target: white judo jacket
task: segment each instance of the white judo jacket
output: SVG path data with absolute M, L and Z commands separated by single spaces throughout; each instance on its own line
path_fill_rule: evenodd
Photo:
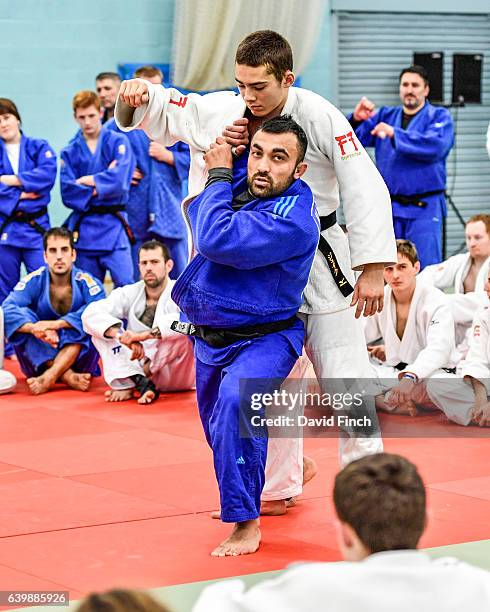
M 468 349 L 465 337 L 467 332 L 471 327 L 476 311 L 487 303 L 487 298 L 484 288 L 490 266 L 490 256 L 485 262 L 480 269 L 476 279 L 474 292 L 464 293 L 464 281 L 468 273 L 471 263 L 470 253 L 462 253 L 451 257 L 442 263 L 428 266 L 420 273 L 420 279 L 442 290 L 453 288 L 454 294 L 447 294 L 448 303 L 451 309 L 456 326 L 456 343 L 460 351 L 464 355 Z
M 470 376 L 478 380 L 486 386 L 487 393 L 490 397 L 490 307 L 487 302 L 487 305 L 479 309 L 474 318 L 472 329 L 470 347 L 462 368 L 462 376 Z
M 353 287 L 355 281 L 353 270 L 361 270 L 366 263 L 394 264 L 397 260 L 389 193 L 380 174 L 356 137 L 353 129 L 340 111 L 322 97 L 308 90 L 293 87 L 288 90 L 288 98 L 281 114 L 290 114 L 305 130 L 308 140 L 306 159 L 308 166 L 304 179 L 312 190 L 321 216 L 325 216 L 339 208 L 341 196 L 348 233 L 348 239 L 338 224 L 322 233 L 334 251 L 342 271 Z M 185 95 L 173 88 L 163 88 L 147 82 L 149 89 L 149 102 L 134 110 L 118 98 L 115 110 L 116 124 L 124 131 L 143 128 L 150 138 L 168 146 L 180 140 L 190 145 L 191 159 L 189 178 L 189 196 L 184 203 L 202 191 L 208 176 L 202 155 L 222 132 L 225 126 L 244 116 L 246 106 L 242 97 L 231 92 L 218 92 L 205 95 L 193 94 Z M 317 251 L 304 296 L 304 304 L 300 310 L 307 313 L 334 312 L 348 308 L 352 296 L 345 298 L 335 283 L 322 254 Z
M 416 374 L 419 379 L 426 378 L 442 367 L 454 367 L 455 341 L 454 322 L 444 294 L 438 289 L 422 283 L 417 277 L 417 283 L 410 307 L 406 326 L 401 341 L 396 332 L 396 305 L 391 288 L 387 285 L 385 289 L 383 311 L 365 319 L 365 332 L 367 345 L 382 338 L 385 346 L 386 361 L 384 365 L 395 366 L 401 362 L 408 364 L 405 370 Z
M 82 322 L 85 331 L 92 336 L 102 339 L 107 339 L 104 335 L 108 328 L 115 325 L 122 325 L 124 318 L 128 321 L 127 329 L 137 332 L 146 331 L 150 328 L 141 322 L 140 318 L 146 306 L 146 297 L 144 280 L 133 284 L 114 289 L 107 298 L 98 301 L 96 308 L 86 308 L 82 316 Z M 170 325 L 174 320 L 178 320 L 180 312 L 178 307 L 171 298 L 171 293 L 175 280 L 168 279 L 167 285 L 158 302 L 152 327 L 158 327 L 164 340 L 179 339 L 183 336 L 171 330 Z M 157 348 L 158 339 L 144 340 L 145 354 L 152 361 Z
M 473 612 L 487 612 L 490 607 L 490 572 L 449 557 L 432 560 L 425 552 L 409 550 L 376 553 L 359 562 L 304 563 L 295 565 L 275 579 L 264 580 L 246 591 L 244 581 L 238 579 L 221 581 L 205 588 L 194 607 L 192 612 L 316 612 L 320 610 L 327 612 L 459 612 L 466 610 Z

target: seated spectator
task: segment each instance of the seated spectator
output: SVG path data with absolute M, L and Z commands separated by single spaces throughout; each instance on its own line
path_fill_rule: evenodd
M 181 209 L 181 202 L 183 198 L 183 184 L 187 181 L 190 161 L 189 146 L 181 141 L 168 147 L 155 141 L 151 141 L 143 130 L 133 130 L 126 133 L 136 159 L 136 167 L 133 175 L 127 208 L 129 222 L 137 240 L 132 247 L 135 282 L 139 280 L 138 252 L 142 243 L 153 238 L 163 242 L 169 249 L 174 265 L 170 275 L 175 280 L 186 266 L 188 259 L 187 230 Z M 152 66 L 142 66 L 135 71 L 135 77 L 144 79 L 156 85 L 162 85 L 163 75 L 159 69 Z M 113 118 L 105 125 L 108 129 L 120 132 Z
M 0 394 L 4 394 L 10 392 L 15 388 L 17 382 L 15 376 L 9 372 L 3 369 L 4 357 L 4 324 L 3 311 L 0 306 Z
M 490 270 L 488 270 L 485 287 L 487 303 L 478 310 L 473 322 L 470 346 L 466 358 L 462 363 L 461 373 L 463 380 L 459 378 L 450 380 L 430 381 L 427 387 L 428 394 L 433 403 L 445 413 L 448 418 L 460 424 L 465 425 L 472 423 L 482 426 L 490 426 Z
M 420 274 L 420 279 L 428 282 L 442 290 L 453 288 L 454 293 L 448 294 L 447 299 L 452 312 L 456 327 L 456 344 L 460 359 L 464 359 L 468 350 L 468 335 L 475 315 L 478 308 L 486 303 L 486 298 L 484 287 L 490 265 L 490 214 L 479 214 L 470 218 L 466 223 L 465 234 L 468 251 L 451 257 L 442 263 L 426 267 Z
M 77 607 L 76 612 L 169 612 L 168 608 L 164 605 L 158 602 L 145 592 L 133 590 L 117 589 L 99 593 L 90 593 Z
M 238 579 L 220 582 L 205 588 L 192 612 L 280 612 L 289 611 L 316 612 L 323 609 L 333 612 L 400 612 L 429 611 L 460 612 L 465 609 L 474 612 L 483 612 L 490 609 L 490 573 L 449 557 L 432 560 L 427 553 L 415 550 L 426 525 L 426 500 L 425 487 L 415 466 L 401 456 L 381 453 L 364 457 L 349 464 L 336 476 L 333 499 L 338 520 L 335 525 L 340 549 L 344 562 L 312 563 L 298 564 L 274 579 L 264 581 L 246 591 L 244 583 Z
M 173 264 L 166 246 L 156 241 L 143 243 L 140 249 L 139 266 L 143 281 L 113 290 L 107 298 L 91 304 L 82 315 L 84 329 L 89 333 L 102 359 L 105 380 L 111 388 L 106 393 L 106 401 L 112 402 L 132 399 L 135 391 L 139 393 L 138 403 L 147 404 L 157 399 L 159 391 L 173 391 L 193 388 L 195 384 L 195 372 L 193 346 L 187 337 L 170 330 L 170 324 L 179 317 L 179 309 L 170 297 L 174 282 L 167 277 Z M 123 330 L 123 318 L 128 321 L 127 329 Z
M 125 207 L 128 197 L 134 160 L 126 135 L 102 129 L 100 118 L 100 100 L 93 91 L 80 91 L 73 98 L 74 119 L 81 128 L 61 153 L 60 187 L 63 203 L 73 211 L 64 224 L 72 231 L 78 254 L 78 265 L 103 282 L 108 269 L 116 287 L 125 285 L 133 281 L 133 267 L 130 246 L 130 242 L 133 238 L 127 219 Z
M 405 240 L 397 240 L 398 265 L 385 267 L 384 276 L 386 282 L 383 311 L 365 320 L 365 333 L 369 351 L 383 392 L 389 391 L 386 395 L 377 397 L 377 407 L 392 412 L 416 414 L 415 404 L 425 395 L 423 380 L 431 376 L 447 375 L 442 368 L 453 368 L 452 357 L 455 351 L 454 330 L 454 322 L 444 294 L 438 289 L 418 281 L 417 275 L 420 269 L 417 252 L 413 243 Z M 373 347 L 372 343 L 381 339 L 383 343 Z
M 3 304 L 6 334 L 14 346 L 22 371 L 27 377 L 27 384 L 34 395 L 45 393 L 60 381 L 77 390 L 86 391 L 93 375 L 99 374 L 98 355 L 82 326 L 81 315 L 88 303 L 104 298 L 104 292 L 98 281 L 89 274 L 73 266 L 76 256 L 71 233 L 64 228 L 52 228 L 44 234 L 44 257 L 47 265 L 29 274 L 18 283 Z

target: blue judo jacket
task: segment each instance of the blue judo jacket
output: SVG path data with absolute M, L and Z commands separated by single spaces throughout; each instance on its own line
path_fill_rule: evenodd
M 421 193 L 445 189 L 446 181 L 446 159 L 454 143 L 454 132 L 451 114 L 447 109 L 433 106 L 427 101 L 424 106 L 413 118 L 406 129 L 402 129 L 403 107 L 381 107 L 376 115 L 362 122 L 354 131 L 365 148 L 375 146 L 376 165 L 387 185 L 392 196 L 401 195 L 409 196 Z M 404 218 L 416 218 L 432 217 L 437 211 L 434 207 L 440 205 L 444 216 L 446 212 L 444 194 L 423 198 L 429 203 L 425 209 L 412 206 L 402 206 L 393 196 L 393 215 Z M 394 137 L 382 139 L 371 135 L 371 131 L 379 122 L 384 122 L 394 127 Z
M 302 302 L 302 296 L 316 251 L 319 238 L 319 222 L 317 209 L 310 188 L 298 178 L 282 195 L 267 199 L 254 199 L 235 212 L 232 207 L 233 196 L 232 185 L 226 181 L 213 183 L 189 204 L 187 212 L 197 253 L 177 281 L 172 292 L 173 299 L 192 323 L 223 328 L 251 325 L 286 319 L 296 314 Z
M 102 206 L 125 205 L 128 199 L 131 179 L 135 165 L 134 157 L 127 138 L 122 134 L 103 129 L 100 134 L 96 150 L 93 155 L 86 143 L 81 130 L 76 135 L 61 152 L 60 186 L 63 203 L 74 211 L 64 223 L 72 231 L 81 215 Z M 80 228 L 80 237 L 76 245 L 78 250 L 99 251 L 111 251 L 115 249 L 127 247 L 129 243 L 128 238 L 120 221 L 110 214 L 93 214 L 85 217 Z M 96 187 L 96 196 L 92 187 L 77 184 L 76 179 L 86 175 L 93 175 Z M 126 218 L 126 213 L 120 213 Z
M 57 169 L 56 154 L 47 141 L 28 137 L 22 134 L 20 145 L 19 167 L 18 176 L 22 183 L 22 187 L 11 187 L 0 183 L 0 227 L 14 211 L 21 211 L 27 213 L 35 213 L 47 207 L 50 201 L 50 194 L 56 179 Z M 8 224 L 0 237 L 0 244 L 23 248 L 42 248 L 42 235 L 37 230 L 25 223 L 14 222 Z M 4 141 L 0 139 L 0 175 L 10 175 L 14 173 L 8 157 Z M 36 219 L 36 223 L 46 230 L 50 227 L 48 214 L 46 213 Z M 20 200 L 21 192 L 36 192 L 40 197 L 32 200 L 28 199 Z

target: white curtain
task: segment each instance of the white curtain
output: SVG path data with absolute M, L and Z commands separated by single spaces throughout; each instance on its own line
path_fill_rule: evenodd
M 195 90 L 214 90 L 234 87 L 234 58 L 236 49 L 239 43 L 246 35 L 257 30 L 268 29 L 277 31 L 290 42 L 294 55 L 294 72 L 299 75 L 308 62 L 316 44 L 325 8 L 325 0 L 176 0 L 173 48 L 173 82 L 178 86 Z

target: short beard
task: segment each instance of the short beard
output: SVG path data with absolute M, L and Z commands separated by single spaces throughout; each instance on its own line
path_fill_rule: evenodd
M 255 175 L 247 177 L 247 185 L 250 193 L 257 198 L 261 198 L 265 199 L 281 195 L 285 191 L 287 190 L 296 179 L 294 177 L 294 173 L 282 182 L 274 182 L 270 175 L 267 177 L 271 182 L 268 188 L 260 189 L 256 189 L 253 184 L 253 179 L 258 176 L 262 176 L 258 173 L 253 174 Z
M 152 289 L 155 289 L 163 285 L 165 278 L 157 278 L 154 280 L 150 281 L 143 279 L 144 281 L 145 286 Z

